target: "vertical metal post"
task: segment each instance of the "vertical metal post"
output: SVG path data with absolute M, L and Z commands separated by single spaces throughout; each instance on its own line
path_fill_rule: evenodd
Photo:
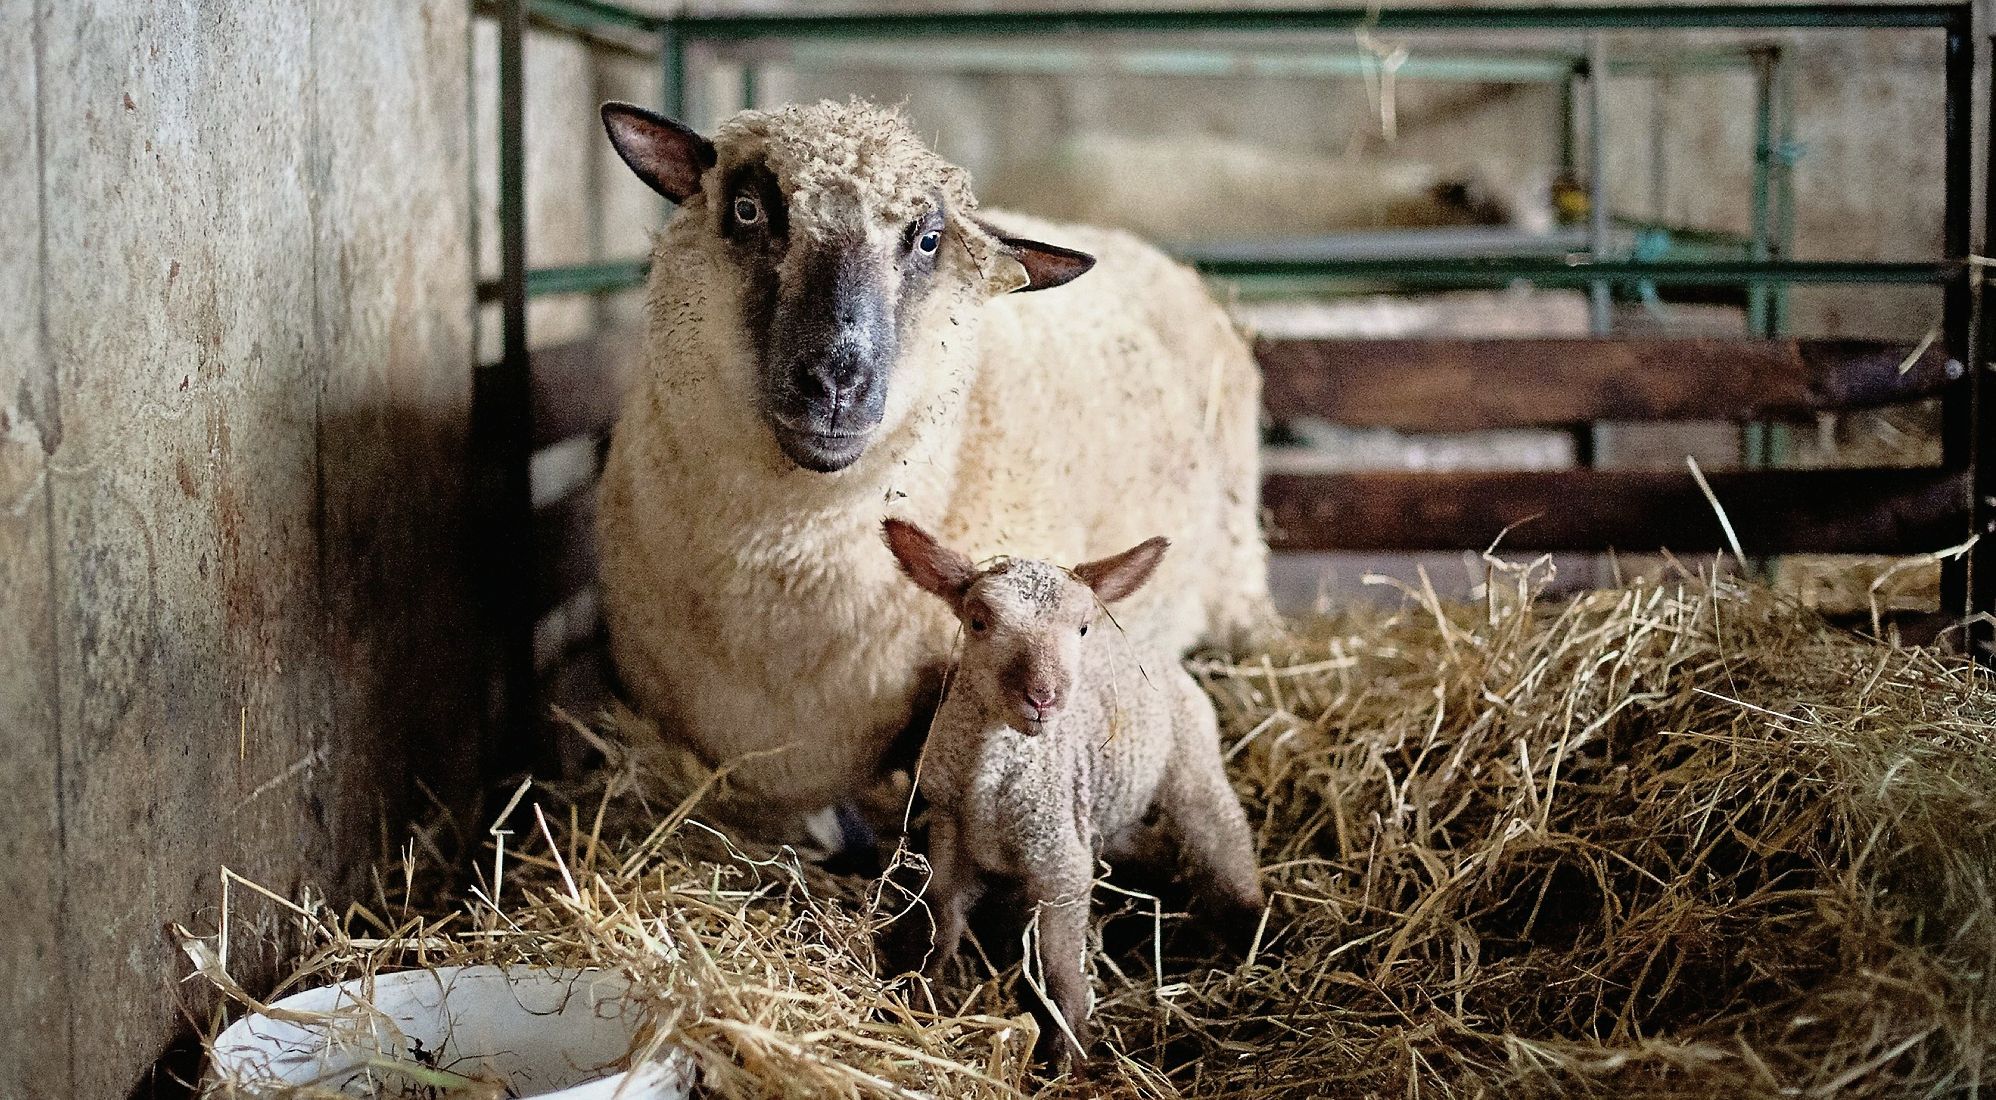
M 1649 116 L 1649 148 L 1650 187 L 1649 216 L 1654 225 L 1662 225 L 1668 222 L 1668 154 L 1666 146 L 1669 94 L 1675 87 L 1675 70 L 1660 66 L 1650 71 L 1651 105 Z
M 1607 197 L 1607 163 L 1605 143 L 1605 86 L 1607 74 L 1607 57 L 1604 36 L 1594 33 L 1588 40 L 1589 149 L 1590 163 L 1589 196 L 1589 254 L 1595 260 L 1606 259 L 1609 242 L 1610 219 Z M 1612 324 L 1610 283 L 1602 281 L 1591 284 L 1591 328 L 1595 335 L 1607 334 Z
M 1950 16 L 1946 37 L 1945 162 L 1945 257 L 1961 266 L 1944 286 L 1942 321 L 1945 344 L 1956 379 L 1943 393 L 1941 401 L 1943 465 L 1949 470 L 1968 470 L 1975 459 L 1976 410 L 1972 391 L 1975 387 L 1964 365 L 1975 361 L 1970 344 L 1973 302 L 1973 274 L 1969 264 L 1971 223 L 1971 104 L 1974 53 L 1966 7 Z M 1969 563 L 1958 559 L 1944 564 L 1942 576 L 1942 608 L 1948 615 L 1968 613 Z
M 687 100 L 687 47 L 686 38 L 680 18 L 676 17 L 667 23 L 661 33 L 660 53 L 662 62 L 661 110 L 666 116 L 687 125 L 695 125 L 694 120 L 686 118 Z
M 1786 260 L 1792 257 L 1794 234 L 1793 172 L 1796 154 L 1794 134 L 1794 90 L 1791 65 L 1787 53 L 1780 45 L 1770 46 L 1771 64 L 1775 74 L 1777 133 L 1774 168 L 1775 237 L 1771 256 L 1776 259 Z M 1790 288 L 1786 283 L 1774 285 L 1771 305 L 1770 332 L 1778 336 L 1788 331 Z
M 1996 499 L 1996 416 L 1996 378 L 1991 377 L 1992 363 L 1996 363 L 1996 304 L 1986 280 L 1979 290 L 1978 347 L 1966 377 L 1956 389 L 1966 389 L 1967 417 L 1971 452 L 1971 531 L 1979 538 L 1968 559 L 1969 615 L 1986 617 L 1971 620 L 1966 631 L 1969 652 L 1983 664 L 1996 664 L 1996 623 L 1985 616 L 1996 615 Z M 1996 255 L 1996 222 L 1988 213 L 1996 208 L 1996 80 L 1992 80 L 1986 125 L 1989 144 L 1985 147 L 1984 232 L 1983 255 Z M 1991 38 L 1992 57 L 1996 57 L 1996 37 Z
M 1755 49 L 1752 54 L 1756 127 L 1753 153 L 1751 215 L 1751 259 L 1765 262 L 1771 255 L 1772 225 L 1772 175 L 1775 152 L 1773 132 L 1774 76 L 1771 60 L 1765 50 Z M 1766 284 L 1756 283 L 1749 287 L 1748 327 L 1750 336 L 1769 336 L 1769 289 Z
M 1772 234 L 1772 200 L 1774 83 L 1772 62 L 1765 49 L 1753 49 L 1751 62 L 1754 85 L 1755 118 L 1750 213 L 1750 258 L 1760 263 L 1770 259 Z M 1772 461 L 1771 426 L 1764 422 L 1749 422 L 1740 426 L 1740 457 L 1743 466 L 1750 469 L 1768 467 Z M 1771 336 L 1770 287 L 1762 282 L 1748 286 L 1747 334 L 1757 337 Z
M 759 68 L 757 62 L 751 58 L 744 58 L 741 63 L 739 94 L 740 108 L 744 110 L 752 110 L 756 107 L 759 97 Z
M 1582 78 L 1586 70 L 1585 60 L 1575 63 L 1568 71 L 1560 87 L 1560 110 L 1561 128 L 1559 136 L 1559 164 L 1562 176 L 1566 182 L 1578 181 L 1578 171 L 1576 139 L 1578 97 L 1574 84 Z
M 497 156 L 499 176 L 500 300 L 502 315 L 502 357 L 498 363 L 480 371 L 475 392 L 474 428 L 484 520 L 480 572 L 486 584 L 485 600 L 497 649 L 499 718 L 507 735 L 505 750 L 490 757 L 487 773 L 502 775 L 534 764 L 540 749 L 533 739 L 534 717 L 532 512 L 530 478 L 531 442 L 531 380 L 527 338 L 524 80 L 524 42 L 527 0 L 501 0 L 499 7 Z

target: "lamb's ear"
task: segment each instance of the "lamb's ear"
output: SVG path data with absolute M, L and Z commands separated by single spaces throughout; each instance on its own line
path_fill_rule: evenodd
M 959 603 L 975 575 L 975 566 L 966 556 L 944 546 L 919 527 L 904 520 L 890 518 L 883 521 L 883 537 L 902 569 L 919 587 L 941 598 L 953 607 Z
M 1072 571 L 1074 576 L 1089 586 L 1103 603 L 1116 602 L 1134 593 L 1147 581 L 1161 561 L 1170 543 L 1164 537 L 1154 537 L 1116 555 L 1076 566 Z
M 624 161 L 645 184 L 674 202 L 683 202 L 699 191 L 702 172 L 718 163 L 714 145 L 691 129 L 675 121 L 628 103 L 608 102 L 601 107 L 601 116 L 613 146 Z
M 1084 274 L 1096 264 L 1095 257 L 1086 253 L 1029 239 L 1005 236 L 995 227 L 980 219 L 973 219 L 979 227 L 999 242 L 1006 256 L 1018 263 L 1023 270 L 1024 282 L 1013 280 L 1002 288 L 1007 291 L 1031 291 L 1060 286 Z

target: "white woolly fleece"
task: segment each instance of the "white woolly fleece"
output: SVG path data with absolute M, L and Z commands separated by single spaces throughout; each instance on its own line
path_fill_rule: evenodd
M 753 358 L 739 321 L 744 284 L 715 231 L 717 170 L 658 236 L 649 288 L 648 368 L 616 427 L 600 491 L 604 600 L 615 661 L 636 703 L 716 765 L 738 762 L 733 776 L 770 806 L 769 832 L 782 832 L 797 812 L 853 797 L 875 780 L 881 752 L 908 719 L 919 671 L 947 660 L 956 625 L 943 607 L 903 579 L 877 534 L 884 515 L 902 515 L 977 557 L 1007 553 L 1075 564 L 1162 533 L 1174 551 L 1145 591 L 1116 612 L 1137 639 L 1172 653 L 1260 626 L 1267 616 L 1266 549 L 1257 526 L 1259 376 L 1246 346 L 1194 274 L 1128 234 L 990 214 L 1006 233 L 1090 251 L 1099 264 L 1072 284 L 1036 293 L 993 295 L 1018 280 L 1019 265 L 965 215 L 976 207 L 965 172 L 937 158 L 893 113 L 861 104 L 820 104 L 738 115 L 715 136 L 722 168 L 761 154 L 791 203 L 793 235 L 833 216 L 824 195 L 858 196 L 871 235 L 891 232 L 940 190 L 950 212 L 935 287 L 906 327 L 883 422 L 862 458 L 831 475 L 801 470 L 786 460 L 756 411 Z

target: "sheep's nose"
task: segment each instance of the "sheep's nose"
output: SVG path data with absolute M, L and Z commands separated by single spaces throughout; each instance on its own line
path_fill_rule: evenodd
M 1025 698 L 1027 703 L 1037 710 L 1044 712 L 1052 709 L 1059 703 L 1057 692 L 1049 688 L 1032 688 L 1025 691 Z

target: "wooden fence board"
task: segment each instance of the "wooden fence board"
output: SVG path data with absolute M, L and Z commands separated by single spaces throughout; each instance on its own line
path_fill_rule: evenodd
M 91 1032 L 71 1056 L 71 1096 L 124 1096 L 178 1030 L 181 964 L 167 928 L 218 902 L 216 870 L 224 861 L 282 891 L 323 874 L 334 858 L 304 799 L 323 760 L 328 676 L 316 647 L 324 620 L 316 580 L 314 405 L 321 380 L 313 324 L 309 20 L 266 3 L 134 6 L 109 0 L 46 7 L 42 88 L 48 336 L 65 424 L 54 503 L 65 850 L 67 1014 Z M 272 963 L 266 950 L 252 946 L 232 960 L 254 979 Z
M 1261 339 L 1255 349 L 1264 373 L 1264 406 L 1278 419 L 1309 415 L 1343 425 L 1437 432 L 1574 425 L 1596 421 L 1709 420 L 1743 421 L 1908 400 L 1935 394 L 1960 374 L 1936 342 L 1903 372 L 1899 369 L 1916 346 L 1873 341 L 1709 338 L 1635 339 L 1554 338 L 1550 339 Z
M 86 0 L 39 6 L 36 46 L 46 345 L 63 432 L 47 468 L 55 711 L 64 919 L 59 962 L 36 976 L 60 988 L 54 1014 L 80 1037 L 64 1066 L 0 1088 L 91 1099 L 150 1095 L 149 1067 L 210 1001 L 166 933 L 170 923 L 212 928 L 223 864 L 282 892 L 339 888 L 376 856 L 380 815 L 402 823 L 412 762 L 454 775 L 479 726 L 476 652 L 461 642 L 463 438 L 471 368 L 466 9 L 452 0 L 377 0 L 304 10 L 263 0 L 204 0 L 177 6 Z M 269 983 L 276 953 L 264 935 L 238 936 L 230 967 L 252 989 Z M 5 971 L 20 973 L 9 937 Z
M 8 739 L 0 757 L 0 804 L 8 808 L 0 833 L 0 897 L 6 898 L 6 934 L 0 937 L 0 973 L 7 975 L 0 998 L 0 1100 L 68 1094 L 68 1035 L 59 989 L 61 835 L 56 744 L 53 616 L 48 533 L 47 454 L 60 440 L 60 426 L 40 341 L 40 204 L 35 49 L 33 0 L 0 0 L 0 26 L 21 31 L 0 36 L 0 117 L 10 121 L 0 127 L 0 623 L 0 729 Z
M 1510 526 L 1501 546 L 1519 551 L 1699 551 L 1725 548 L 1723 532 L 1708 501 L 1687 473 L 1591 470 L 1536 472 L 1363 472 L 1265 477 L 1262 503 L 1272 522 L 1271 546 L 1280 550 L 1437 550 L 1486 547 Z M 1964 477 L 1935 470 L 1834 470 L 1760 471 L 1709 475 L 1710 485 L 1734 525 L 1746 553 L 1908 553 L 1941 549 L 1959 542 L 1968 529 Z

